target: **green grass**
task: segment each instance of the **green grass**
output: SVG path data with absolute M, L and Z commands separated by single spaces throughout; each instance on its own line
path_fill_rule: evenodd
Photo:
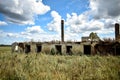
M 11 52 L 11 47 L 5 46 L 0 46 L 0 52 L 2 53 L 7 52 Z
M 120 80 L 120 56 L 84 56 L 86 55 L 80 56 L 62 56 L 56 55 L 54 56 L 50 55 L 46 55 L 42 53 L 40 54 L 34 54 L 36 53 L 30 54 L 24 54 L 10 53 L 10 52 L 7 48 L 7 52 L 0 52 L 0 80 Z

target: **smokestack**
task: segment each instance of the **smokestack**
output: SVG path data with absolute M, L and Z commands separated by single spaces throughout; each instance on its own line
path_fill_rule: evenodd
M 64 42 L 64 20 L 61 20 L 61 42 Z
M 119 24 L 117 22 L 115 25 L 115 37 L 116 41 L 119 35 Z

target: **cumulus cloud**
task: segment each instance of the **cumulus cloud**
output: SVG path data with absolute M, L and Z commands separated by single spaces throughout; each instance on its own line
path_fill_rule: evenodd
M 67 18 L 66 25 L 68 26 L 68 30 L 69 28 L 71 32 L 78 33 L 88 31 L 93 31 L 100 30 L 104 25 L 102 22 L 95 20 L 94 19 L 89 21 L 89 18 L 85 15 L 87 14 L 83 14 L 77 15 L 76 13 L 72 13 L 72 15 L 68 14 L 67 13 Z
M 0 26 L 8 25 L 7 24 L 7 23 L 3 21 L 0 21 Z
M 24 31 L 20 33 L 20 36 L 24 38 L 29 40 L 34 39 L 36 40 L 37 38 L 38 40 L 42 37 L 40 36 L 46 33 L 41 27 L 42 26 L 33 26 L 31 27 L 27 27 Z
M 53 19 L 51 22 L 47 24 L 47 26 L 48 30 L 58 32 L 60 32 L 61 28 L 60 29 L 61 25 L 61 17 L 58 12 L 54 11 L 53 12 L 52 10 L 51 15 Z
M 33 26 L 29 27 L 28 26 L 25 30 L 24 28 L 24 31 L 17 33 L 7 32 L 0 30 L 0 35 L 1 33 L 0 38 L 1 36 L 0 44 L 5 42 L 2 42 L 7 40 L 5 39 L 9 39 L 9 41 L 7 41 L 7 44 L 13 44 L 11 43 L 18 41 L 16 42 L 32 41 L 30 40 L 37 41 L 42 41 L 40 42 L 49 41 L 56 40 L 60 40 L 60 35 L 58 34 L 54 34 L 49 32 L 45 32 L 40 26 Z
M 120 0 L 89 0 L 90 2 L 90 6 L 89 4 L 90 11 L 87 12 L 89 12 L 89 16 L 92 16 L 92 19 L 94 19 L 100 22 L 100 21 L 104 24 L 103 28 L 99 29 L 102 31 L 99 31 L 100 32 L 105 33 L 105 34 L 109 32 L 111 33 L 112 30 L 112 33 L 114 29 L 114 25 L 117 21 L 117 23 L 120 23 L 120 7 L 119 9 L 120 5 Z
M 3 37 L 5 35 L 3 31 L 1 29 L 0 31 L 0 37 Z
M 114 18 L 120 16 L 120 0 L 88 0 L 90 1 L 90 5 L 89 6 L 91 10 L 92 15 L 93 13 L 94 18 L 98 19 L 101 18 Z
M 80 35 L 78 36 L 86 36 L 90 34 L 91 32 L 95 32 L 99 34 L 100 35 L 109 34 L 113 33 L 112 34 L 114 33 L 114 25 L 116 22 L 120 23 L 120 0 L 113 0 L 115 1 L 111 0 L 89 0 L 89 4 L 90 3 L 88 7 L 89 7 L 89 10 L 86 11 L 81 14 L 71 13 L 73 14 L 67 14 L 66 24 L 68 33 L 72 33 L 76 34 L 74 33 L 79 34 L 76 36 Z M 111 36 L 113 37 L 113 35 Z
M 44 33 L 43 28 L 42 30 L 40 26 L 31 26 L 33 27 L 28 27 L 26 28 L 26 32 L 31 33 Z
M 111 19 L 105 19 L 103 20 L 104 22 L 104 27 L 105 29 L 114 28 L 114 26 L 116 22 L 115 20 Z
M 19 34 L 15 33 L 6 33 L 7 38 L 8 37 L 15 38 L 19 37 Z
M 35 41 L 46 41 L 59 40 L 59 35 L 58 34 L 54 34 L 52 33 L 46 32 L 39 26 L 31 26 L 33 27 L 28 27 L 24 30 L 26 31 L 21 32 L 19 35 L 25 39 L 29 41 L 29 40 L 33 39 Z
M 115 23 L 118 22 L 120 23 L 120 0 L 89 0 L 90 4 L 89 6 L 89 10 L 88 10 L 83 13 L 79 14 L 73 13 L 65 15 L 68 17 L 65 20 L 65 40 L 72 40 L 72 41 L 76 40 L 80 41 L 81 37 L 84 36 L 90 36 L 88 35 L 92 32 L 95 32 L 102 36 L 104 35 L 107 37 L 112 37 L 114 36 L 114 28 L 113 28 Z M 35 20 L 33 18 L 34 14 L 43 14 L 50 10 L 50 7 L 42 3 L 42 0 L 40 2 L 40 0 L 36 2 L 35 0 L 27 0 L 23 1 L 17 0 L 12 0 L 10 3 L 6 0 L 5 1 L 7 2 L 3 2 L 0 0 L 1 4 L 0 2 L 0 13 L 4 14 L 9 21 L 16 22 L 20 23 L 21 22 L 25 24 L 31 23 Z M 52 10 L 51 15 L 53 19 L 49 24 L 48 22 L 47 26 L 48 30 L 58 32 L 56 35 L 56 33 L 46 32 L 39 26 L 36 26 L 28 27 L 22 32 L 17 34 L 11 33 L 6 34 L 7 36 L 12 37 L 18 36 L 25 39 L 29 40 L 32 39 L 36 41 L 45 41 L 60 40 L 60 35 L 61 25 L 60 23 L 62 18 L 61 17 L 59 13 L 55 11 L 53 11 Z M 24 2 L 24 5 L 28 5 L 28 6 L 21 6 L 20 4 L 22 4 L 23 5 Z M 30 1 L 33 1 L 33 3 L 30 3 Z M 5 32 L 0 32 L 1 33 L 3 34 Z M 27 3 L 25 2 L 29 2 L 29 4 Z M 31 5 L 33 5 L 34 6 L 30 6 Z M 37 6 L 41 6 L 39 7 L 37 7 Z M 4 6 L 7 5 L 9 6 Z M 19 8 L 18 5 L 20 6 Z M 42 6 L 44 7 L 40 7 Z M 36 7 L 36 9 L 34 8 Z M 14 17 L 13 15 L 14 13 Z M 113 35 L 111 35 L 112 33 Z
M 0 0 L 0 13 L 4 15 L 8 21 L 9 20 L 11 22 L 22 24 L 34 24 L 34 16 L 36 15 L 40 15 L 44 14 L 50 10 L 50 7 L 46 5 L 45 6 L 42 2 L 42 0 L 36 0 L 38 1 L 34 0 L 21 0 L 23 1 L 19 0 L 12 0 L 10 1 L 6 0 L 2 1 L 4 0 Z
M 19 38 L 29 38 L 29 39 L 33 38 L 37 37 L 35 38 L 41 37 L 41 34 L 45 34 L 46 32 L 39 26 L 30 26 L 32 27 L 27 27 L 23 32 L 17 33 L 13 33 L 1 31 L 0 32 L 1 33 L 5 35 L 3 37 L 7 36 L 6 37 Z M 37 35 L 39 37 L 34 36 Z
M 90 19 L 90 18 L 89 14 L 88 16 L 85 16 L 89 13 L 85 13 L 78 15 L 75 13 L 71 13 L 73 14 L 67 14 L 67 19 L 65 23 L 66 23 L 66 30 L 67 34 L 66 32 L 67 37 L 65 38 L 68 38 L 70 41 L 70 38 L 75 40 L 79 40 L 77 41 L 81 40 L 81 37 L 84 36 L 90 36 L 88 35 L 92 32 L 95 32 L 99 35 L 103 35 L 101 36 L 106 35 L 108 37 L 114 38 L 114 35 L 108 35 L 110 34 L 114 34 L 114 28 L 115 20 L 110 18 L 111 19 L 103 19 L 105 18 L 101 19 Z M 72 37 L 72 38 L 70 37 L 71 35 Z
M 24 40 L 23 36 L 18 33 L 14 33 L 2 31 L 0 31 L 0 35 L 1 39 L 0 40 L 0 44 L 9 44 L 10 45 L 14 42 L 20 42 L 24 41 L 23 38 Z

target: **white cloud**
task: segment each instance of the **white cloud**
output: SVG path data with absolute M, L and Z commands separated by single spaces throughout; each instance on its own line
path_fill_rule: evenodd
M 44 5 L 41 1 L 37 2 L 34 1 L 33 3 L 34 5 L 33 4 L 33 9 L 36 14 L 42 14 L 40 15 L 44 14 L 50 10 L 50 7 L 46 5 Z
M 100 20 L 96 19 L 91 19 L 90 21 L 89 16 L 86 16 L 86 13 L 85 13 L 78 15 L 75 13 L 73 14 L 67 14 L 66 27 L 67 25 L 66 32 L 67 32 L 66 35 L 66 39 L 69 40 L 75 40 L 80 41 L 82 36 L 90 36 L 88 35 L 92 32 L 95 32 L 99 35 L 109 35 L 107 37 L 115 38 L 114 37 L 114 35 L 110 35 L 108 34 L 112 34 L 110 33 L 114 34 L 114 27 L 115 21 L 111 19 L 98 19 Z M 100 37 L 103 38 L 103 36 Z
M 0 31 L 0 37 L 3 37 L 5 35 L 3 31 L 1 29 Z
M 120 23 L 120 0 L 89 0 L 90 1 L 89 10 L 84 12 L 84 13 L 81 14 L 74 13 L 65 15 L 68 17 L 65 19 L 65 40 L 72 40 L 72 41 L 77 40 L 80 41 L 82 36 L 89 36 L 90 33 L 92 32 L 96 32 L 99 35 L 103 37 L 103 35 L 107 36 L 107 37 L 111 37 L 111 38 L 114 37 L 114 24 L 115 24 L 115 22 L 119 22 Z M 32 26 L 32 27 L 28 27 L 22 32 L 17 34 L 14 34 L 14 33 L 10 33 L 8 35 L 10 37 L 11 35 L 12 37 L 18 36 L 25 39 L 24 40 L 30 40 L 32 39 L 36 41 L 52 41 L 52 40 L 60 40 L 61 37 L 60 37 L 61 24 L 60 24 L 61 23 L 61 19 L 62 19 L 59 13 L 55 11 L 53 11 L 51 12 L 51 15 L 53 19 L 51 22 L 47 24 L 47 28 L 48 28 L 48 30 L 57 32 L 57 33 L 46 32 L 40 26 Z M 14 5 L 14 7 L 13 6 L 10 6 L 11 7 L 11 11 L 9 10 L 9 6 L 8 9 L 5 10 L 3 11 L 9 11 L 10 14 L 14 13 L 15 14 L 19 15 L 19 17 L 13 17 L 13 15 L 10 15 L 8 16 L 8 13 L 5 14 L 7 16 L 7 19 L 12 20 L 12 22 L 14 22 L 17 21 L 19 23 L 19 21 L 23 21 L 24 24 L 32 23 L 34 19 L 33 19 L 33 14 L 41 14 L 41 15 L 45 13 L 51 9 L 49 8 L 50 7 L 45 5 L 41 1 L 40 2 L 38 1 L 38 2 L 35 2 L 35 0 L 29 0 L 29 1 L 34 1 L 33 3 L 27 4 L 27 5 L 31 5 L 32 4 L 33 6 L 23 6 L 22 8 L 20 7 L 20 9 L 16 8 L 15 6 L 20 5 L 19 3 L 20 3 L 20 0 L 12 0 L 13 2 L 10 3 L 5 0 L 6 2 L 4 2 L 4 5 L 8 4 L 8 5 L 11 5 L 11 3 Z M 28 0 L 25 1 L 21 1 L 21 3 L 24 3 L 26 5 L 26 3 Z M 3 6 L 3 5 L 0 5 L 0 13 L 3 9 L 1 10 L 1 6 Z M 29 14 L 24 14 L 25 13 L 31 12 Z M 36 6 L 40 6 L 40 10 L 39 7 Z M 33 11 L 30 10 L 35 9 Z M 44 8 L 41 7 L 42 5 Z M 13 2 L 16 2 L 13 4 Z M 14 5 L 15 3 L 16 5 Z M 28 9 L 30 7 L 30 9 Z M 24 10 L 23 8 L 25 8 Z M 27 11 L 25 11 L 26 9 Z M 3 34 L 3 32 L 1 32 Z
M 5 1 L 0 0 L 0 13 L 2 13 L 6 18 L 8 20 L 11 22 L 15 23 L 24 24 L 34 24 L 34 16 L 37 15 L 42 15 L 49 11 L 50 9 L 50 7 L 46 5 L 43 4 L 41 0 L 40 1 L 32 0 L 21 0 L 23 1 L 19 0 L 10 0 L 12 1 L 4 0 Z
M 15 38 L 19 37 L 19 34 L 15 33 L 6 33 L 6 36 L 9 37 Z
M 67 19 L 66 24 L 68 27 L 68 29 L 71 29 L 69 31 L 77 33 L 83 32 L 90 31 L 100 30 L 104 25 L 102 22 L 98 21 L 93 19 L 94 20 L 89 20 L 89 17 L 85 15 L 87 14 L 85 13 L 78 15 L 76 13 L 72 13 L 72 15 L 68 14 L 67 15 Z
M 93 13 L 94 18 L 98 19 L 103 18 L 114 18 L 120 16 L 120 0 L 88 0 L 90 1 L 90 5 L 89 6 L 91 10 L 92 15 Z
M 12 44 L 12 43 L 17 41 L 18 42 L 22 42 L 26 41 L 24 42 L 33 40 L 36 41 L 40 41 L 44 42 L 45 41 L 60 40 L 60 35 L 58 34 L 54 34 L 49 32 L 45 32 L 40 26 L 30 26 L 32 27 L 27 27 L 23 32 L 15 33 L 9 32 L 5 32 L 1 30 L 0 31 L 0 35 L 1 33 L 0 38 L 1 36 L 0 44 L 5 43 L 3 42 L 7 40 L 5 39 L 9 39 L 9 42 L 8 40 L 6 44 Z
M 65 39 L 64 37 L 65 41 L 80 41 L 81 39 L 81 34 L 73 33 L 69 31 L 65 31 L 65 35 L 64 33 Z
M 40 26 L 31 26 L 33 27 L 28 27 L 25 29 L 26 30 L 20 33 L 21 37 L 22 37 L 29 40 L 34 39 L 35 40 L 39 39 L 38 40 L 43 37 L 40 37 L 46 33 Z
M 59 35 L 60 36 L 59 34 L 55 34 L 47 32 L 46 32 L 39 26 L 31 26 L 33 27 L 28 27 L 24 30 L 26 31 L 21 32 L 20 35 L 21 37 L 29 41 L 32 39 L 35 41 L 49 41 L 56 40 L 60 40 L 60 39 Z
M 0 32 L 1 36 L 0 34 L 1 39 L 0 40 L 0 44 L 9 44 L 10 45 L 14 42 L 21 42 L 25 40 L 23 40 L 23 36 L 22 36 L 18 33 L 13 33 L 1 31 Z
M 53 31 L 60 32 L 61 28 L 61 17 L 56 11 L 52 11 L 51 14 L 51 15 L 53 19 L 51 22 L 47 24 L 47 26 L 48 30 Z
M 113 0 L 115 1 L 111 0 L 89 0 L 90 4 L 89 6 L 89 10 L 88 10 L 81 14 L 71 13 L 73 14 L 67 14 L 66 24 L 68 33 L 72 33 L 77 34 L 80 36 L 86 36 L 90 34 L 90 32 L 95 32 L 99 34 L 100 35 L 109 35 L 109 37 L 115 37 L 112 35 L 110 36 L 109 34 L 114 34 L 114 25 L 116 22 L 120 23 L 120 0 Z
M 3 21 L 0 21 L 0 26 L 8 25 L 7 24 L 7 23 Z
M 31 27 L 27 27 L 26 32 L 31 33 L 44 33 L 43 28 L 42 30 L 40 26 L 33 26 Z
M 113 19 L 106 19 L 102 20 L 104 21 L 104 27 L 105 29 L 114 28 L 114 24 L 117 22 Z

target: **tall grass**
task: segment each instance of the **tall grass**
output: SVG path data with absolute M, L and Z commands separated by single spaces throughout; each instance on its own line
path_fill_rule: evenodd
M 42 53 L 38 54 L 27 54 L 21 53 L 23 54 L 17 53 L 11 53 L 8 51 L 6 52 L 0 52 L 0 80 L 120 80 L 120 56 L 84 56 L 86 55 L 80 56 L 67 56 L 53 55 L 55 56 L 50 55 L 46 55 Z
M 96 56 L 90 56 L 92 57 L 84 56 L 56 56 L 41 54 L 28 54 L 30 55 L 22 54 L 18 54 L 4 53 L 0 53 L 0 79 L 3 80 L 120 80 L 120 57 L 108 56 L 102 56 L 104 57 Z
M 11 52 L 11 47 L 5 46 L 0 46 L 0 53 L 9 52 Z

